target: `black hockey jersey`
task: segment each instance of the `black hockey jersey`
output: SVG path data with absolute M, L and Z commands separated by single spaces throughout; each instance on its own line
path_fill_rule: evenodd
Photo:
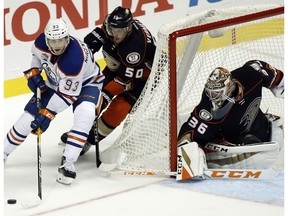
M 209 141 L 220 139 L 224 139 L 233 143 L 239 143 L 240 137 L 246 134 L 252 134 L 262 141 L 270 141 L 270 133 L 269 122 L 263 113 L 260 108 L 262 97 L 262 87 L 270 88 L 276 85 L 274 84 L 283 78 L 283 72 L 273 68 L 267 63 L 260 61 L 249 61 L 243 66 L 231 72 L 232 78 L 242 90 L 242 96 L 235 103 L 227 101 L 222 110 L 214 111 L 212 109 L 212 105 L 204 91 L 203 91 L 201 101 L 195 108 L 187 121 L 182 126 L 178 138 L 180 139 L 189 132 L 192 141 L 195 141 L 201 145 L 205 145 Z
M 153 62 L 154 56 L 156 49 L 155 39 L 147 28 L 139 21 L 135 20 L 132 25 L 132 32 L 119 44 L 115 44 L 112 37 L 105 30 L 105 25 L 102 26 L 102 30 L 105 32 L 104 43 L 102 47 L 103 56 L 107 66 L 106 67 L 103 72 L 106 78 L 104 85 L 104 90 L 107 83 L 112 80 L 116 77 L 120 80 L 126 83 L 131 83 L 129 91 L 134 97 L 138 98 L 150 74 L 151 69 Z

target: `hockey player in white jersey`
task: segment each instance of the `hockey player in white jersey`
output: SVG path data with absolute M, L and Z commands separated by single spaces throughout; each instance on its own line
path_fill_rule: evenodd
M 34 94 L 25 107 L 24 112 L 9 131 L 4 140 L 4 161 L 6 161 L 8 155 L 25 141 L 30 132 L 37 133 L 40 127 L 40 133 L 45 132 L 56 115 L 72 105 L 73 105 L 74 120 L 63 154 L 58 176 L 57 181 L 64 184 L 71 184 L 76 177 L 76 173 L 74 165 L 85 143 L 91 127 L 96 116 L 95 112 L 101 101 L 100 93 L 104 78 L 98 66 L 95 62 L 92 54 L 85 43 L 69 35 L 67 24 L 61 19 L 49 20 L 44 33 L 39 35 L 32 46 L 32 58 L 31 69 L 24 71 L 24 76 L 27 78 L 29 87 Z M 38 113 L 36 105 L 36 91 L 38 87 L 41 91 L 41 109 Z M 44 81 L 41 75 L 42 69 L 46 74 L 48 80 Z

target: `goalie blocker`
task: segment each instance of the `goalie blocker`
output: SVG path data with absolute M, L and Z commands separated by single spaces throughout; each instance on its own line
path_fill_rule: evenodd
M 187 140 L 183 140 L 177 147 L 177 173 L 176 180 L 185 180 L 193 178 L 194 179 L 204 179 L 204 169 L 207 169 L 206 159 L 204 151 L 200 148 L 199 148 L 197 143 L 195 142 L 190 142 Z

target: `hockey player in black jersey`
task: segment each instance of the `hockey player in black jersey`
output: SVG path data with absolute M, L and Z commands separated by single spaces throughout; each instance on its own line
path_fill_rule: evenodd
M 98 52 L 102 47 L 102 51 L 106 65 L 103 71 L 105 78 L 102 90 L 103 102 L 101 109 L 107 108 L 98 119 L 98 134 L 100 141 L 110 134 L 126 117 L 139 97 L 150 74 L 156 48 L 155 39 L 147 28 L 139 21 L 133 18 L 130 9 L 118 6 L 112 13 L 107 15 L 103 24 L 101 27 L 97 27 L 84 38 L 84 42 L 88 44 L 93 53 Z M 91 147 L 90 143 L 94 143 L 94 129 L 92 129 L 86 144 L 81 154 L 83 154 Z M 67 137 L 67 133 L 62 135 L 61 139 L 65 144 Z
M 263 87 L 270 89 L 276 97 L 284 97 L 284 85 L 283 72 L 263 61 L 257 60 L 252 60 L 247 62 L 241 67 L 230 72 L 226 69 L 222 67 L 217 67 L 209 76 L 204 89 L 200 103 L 194 109 L 187 121 L 181 127 L 178 137 L 178 155 L 183 153 L 183 148 L 187 148 L 186 151 L 194 151 L 199 160 L 199 164 L 194 165 L 194 173 L 189 177 L 200 176 L 203 174 L 203 168 L 207 167 L 205 155 L 203 151 L 205 145 L 209 142 L 231 143 L 241 145 L 271 141 L 271 123 L 260 108 Z M 198 160 L 191 160 L 191 164 Z

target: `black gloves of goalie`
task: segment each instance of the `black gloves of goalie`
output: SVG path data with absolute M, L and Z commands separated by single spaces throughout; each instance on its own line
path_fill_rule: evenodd
M 87 35 L 85 36 L 84 41 L 87 44 L 91 50 L 93 54 L 100 50 L 100 49 L 105 42 L 104 38 L 105 36 L 105 34 L 101 28 L 97 27 L 94 30 Z
M 46 91 L 48 87 L 47 87 L 43 78 L 40 74 L 40 72 L 38 68 L 32 68 L 23 72 L 25 77 L 28 81 L 28 86 L 33 93 L 36 93 L 38 87 L 40 88 L 41 92 L 42 93 Z

